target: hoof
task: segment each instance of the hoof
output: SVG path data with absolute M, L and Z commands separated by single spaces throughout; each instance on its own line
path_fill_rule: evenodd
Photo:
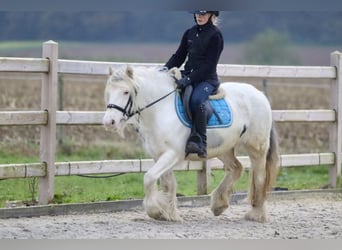
M 227 205 L 223 205 L 223 206 L 212 208 L 211 209 L 214 215 L 214 216 L 218 216 L 222 214 L 229 206 Z
M 145 210 L 148 216 L 153 219 L 163 221 L 181 222 L 184 220 L 178 215 L 177 210 L 173 211 L 168 211 L 164 210 L 159 207 L 145 206 Z
M 246 221 L 247 220 L 254 221 L 262 223 L 267 222 L 267 218 L 265 213 L 266 212 L 260 209 L 252 209 L 252 210 L 248 212 L 245 216 Z
M 169 216 L 170 215 L 165 216 L 165 214 L 161 213 L 147 213 L 150 218 L 161 221 L 179 222 L 183 222 L 183 220 L 179 215 Z
M 170 220 L 170 221 L 174 222 L 178 222 L 182 223 L 184 221 L 183 218 L 182 219 L 179 215 L 175 215 L 177 216 L 173 216 L 175 217 Z
M 152 211 L 152 209 L 146 209 L 146 212 L 149 217 L 156 220 L 166 220 L 166 219 L 160 211 Z

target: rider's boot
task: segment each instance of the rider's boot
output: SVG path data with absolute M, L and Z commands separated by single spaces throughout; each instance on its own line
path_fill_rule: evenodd
M 207 143 L 206 129 L 207 121 L 207 114 L 205 105 L 204 104 L 199 107 L 198 112 L 197 112 L 193 114 L 193 126 L 189 139 L 188 139 L 185 151 L 187 155 L 191 153 L 197 153 L 200 158 L 205 158 L 207 157 L 207 153 L 206 149 Z

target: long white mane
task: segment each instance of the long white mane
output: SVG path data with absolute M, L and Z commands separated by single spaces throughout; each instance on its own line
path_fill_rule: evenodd
M 155 91 L 163 93 L 162 92 L 165 88 L 166 92 L 171 87 L 175 86 L 174 80 L 170 74 L 174 74 L 174 70 L 169 72 L 160 71 L 155 67 L 148 67 L 140 66 L 134 67 L 134 70 L 129 66 L 115 70 L 114 72 L 110 67 L 110 75 L 107 81 L 107 85 L 115 85 L 126 84 L 130 88 L 130 92 L 133 98 L 137 96 L 141 96 L 139 93 L 140 90 L 144 92 L 148 88 L 152 95 Z M 132 103 L 135 103 L 135 98 Z
M 155 67 L 151 67 L 137 66 L 133 68 L 128 65 L 127 67 L 118 68 L 114 71 L 111 67 L 110 70 L 110 75 L 108 78 L 105 91 L 105 100 L 107 100 L 107 97 L 111 88 L 125 87 L 128 88 L 129 94 L 131 98 L 132 102 L 132 111 L 135 112 L 145 106 L 161 97 L 174 89 L 175 89 L 175 82 L 172 76 L 180 74 L 174 69 L 172 71 L 168 72 L 159 71 L 159 69 Z M 130 119 L 125 125 L 118 130 L 119 134 L 124 138 L 124 131 L 127 124 L 132 124 L 136 127 L 138 124 L 136 115 Z

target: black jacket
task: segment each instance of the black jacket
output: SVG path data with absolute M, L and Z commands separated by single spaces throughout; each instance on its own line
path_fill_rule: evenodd
M 217 86 L 219 85 L 219 82 L 216 69 L 224 44 L 222 35 L 219 29 L 209 21 L 209 22 L 202 26 L 196 25 L 185 31 L 180 44 L 176 52 L 171 57 L 165 65 L 167 68 L 180 67 L 188 57 L 188 59 L 185 64 L 183 74 L 184 75 L 189 77 L 192 85 L 200 82 L 207 81 Z

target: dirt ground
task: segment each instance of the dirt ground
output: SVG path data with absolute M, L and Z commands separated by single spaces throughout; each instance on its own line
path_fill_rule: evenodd
M 106 213 L 79 214 L 63 216 L 46 216 L 30 218 L 0 219 L 0 239 L 7 239 L 115 239 L 177 239 L 181 238 L 192 239 L 342 239 L 342 193 L 306 194 L 298 195 L 283 195 L 271 196 L 267 205 L 269 217 L 269 221 L 264 224 L 245 220 L 244 215 L 249 209 L 249 205 L 246 200 L 241 200 L 233 204 L 220 216 L 216 217 L 212 215 L 209 206 L 180 206 L 180 212 L 184 220 L 181 224 L 150 219 L 141 208 L 126 211 Z

